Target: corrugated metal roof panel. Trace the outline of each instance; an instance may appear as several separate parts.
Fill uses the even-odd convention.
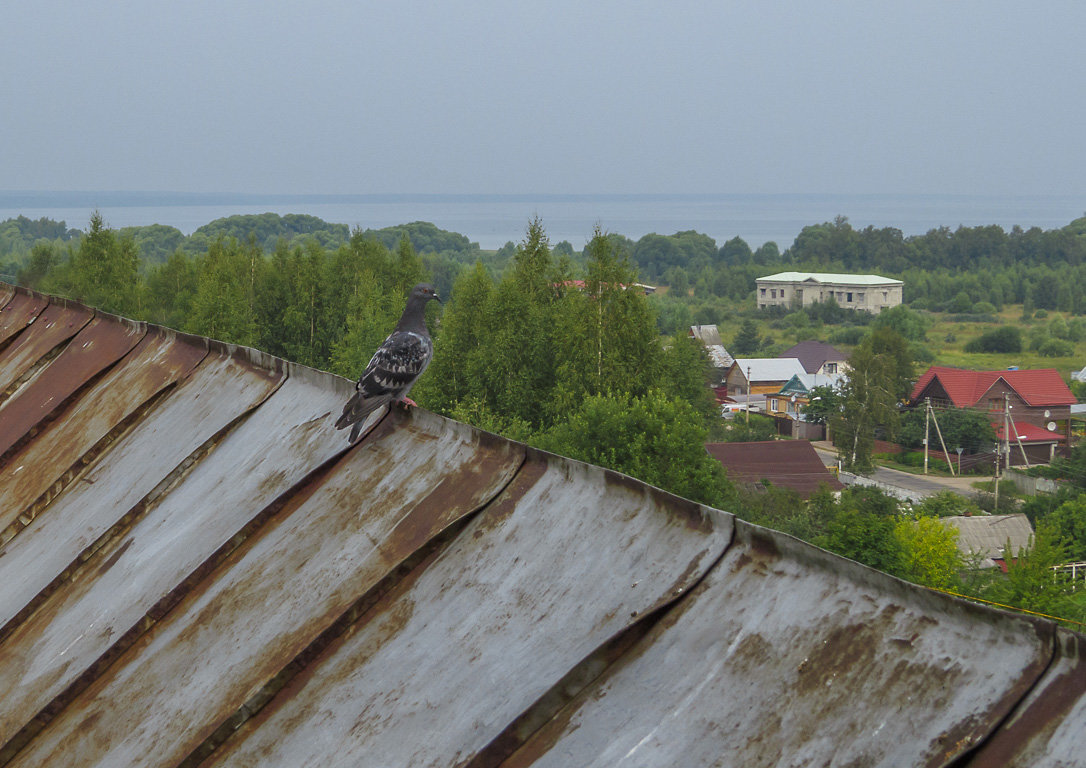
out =
[[[42,425],[77,392],[130,351],[146,333],[146,325],[98,316],[85,325],[56,358],[47,364],[50,369],[48,375],[41,375],[41,371],[22,386],[0,408],[0,457]],[[40,329],[49,309],[23,336],[42,333],[47,337],[53,335]]]
[[[35,513],[30,507],[52,488],[52,496],[65,484],[65,476],[73,474],[92,458],[95,451],[105,449],[100,443],[117,438],[116,432],[158,393],[189,373],[207,355],[207,341],[202,339],[179,339],[176,334],[156,329],[145,336],[126,358],[70,406],[70,412],[44,429],[40,436],[0,467],[0,532],[10,528],[20,518],[24,525]],[[1,537],[4,541],[15,533],[10,531]],[[44,381],[53,379],[52,373]]]
[[[1023,705],[967,763],[970,768],[1002,768],[1006,766],[1080,766],[1086,763],[1083,747],[1083,725],[1086,719],[1086,637],[1060,629],[1057,639],[1057,658],[1039,685],[1030,692]]]
[[[1005,558],[1004,547],[1009,543],[1015,552],[1030,547],[1034,532],[1026,514],[1017,513],[1005,515],[948,516],[940,519],[943,524],[958,529],[958,546],[963,552],[981,555],[987,558]]]
[[[50,303],[47,297],[12,291],[12,295],[0,310],[0,351],[15,336],[27,327]]]
[[[141,513],[145,506],[157,500],[168,488],[159,486],[175,480],[215,442],[215,436],[269,395],[281,383],[286,368],[268,369],[255,366],[237,349],[215,345],[202,363],[174,390],[59,495],[51,504],[12,540],[0,548],[0,579],[6,587],[0,591],[0,627],[9,627],[32,602],[68,570],[75,570],[114,531],[126,529],[125,518]],[[18,477],[0,476],[10,495]]]
[[[797,358],[750,358],[740,359],[733,360],[733,365],[738,367],[745,378],[749,369],[751,382],[774,381],[786,382],[794,376],[805,373],[802,365]]]
[[[229,560],[208,577],[208,584],[183,602],[130,653],[117,661],[118,673],[109,673],[78,699],[20,757],[20,763],[63,762],[66,766],[117,765],[176,765],[244,704],[251,694],[270,681],[404,559],[459,518],[488,502],[507,484],[523,460],[523,449],[498,438],[424,414],[408,420],[395,413],[325,474],[309,483]]]
[[[258,516],[309,473],[346,448],[346,442],[334,428],[330,415],[352,391],[349,383],[295,366],[286,381],[255,411],[224,438],[205,459],[196,462],[171,491],[87,561],[78,580],[49,598],[4,644],[14,653],[40,659],[40,666],[30,679],[22,677],[26,670],[0,669],[0,687],[24,689],[8,708],[28,723],[47,703],[100,664],[103,657],[118,651],[114,644],[139,629],[140,623],[165,611],[189,587],[188,582],[225,557]],[[17,682],[5,685],[13,671]]]
[[[715,562],[730,540],[730,518],[686,502],[669,501],[665,495],[596,468],[535,454],[510,487],[438,556],[360,619],[360,627],[314,667],[257,728],[246,728],[210,765],[298,766],[308,761],[324,766],[465,764],[591,652],[643,615],[679,597]],[[601,542],[607,542],[607,557],[600,557]]]
[[[801,763],[930,764],[991,758],[984,741],[1043,767],[1073,763],[1086,716],[1086,680],[1081,663],[1082,636],[927,592],[789,539],[739,523],[731,544],[732,519],[619,475],[536,452],[521,466],[523,447],[420,411],[393,412],[354,448],[332,426],[352,383],[248,350],[218,344],[186,373],[208,342],[151,331],[131,352],[74,387],[57,381],[64,341],[49,346],[24,325],[0,351],[0,378],[70,391],[69,401],[11,452],[9,469],[34,462],[35,484],[0,469],[0,506],[27,507],[0,556],[0,765],[79,765],[436,765]],[[9,320],[43,298],[20,291],[7,304]],[[7,407],[24,410],[32,399],[19,396]],[[102,324],[133,326],[101,314]],[[1062,655],[1044,672],[1055,646]]]
[[[990,614],[966,602],[916,588],[784,536],[737,521],[736,541],[708,578],[631,651],[503,764],[507,768],[567,766],[784,765],[941,766],[962,755],[995,727],[1039,677],[1051,655],[1052,628],[1041,623]]]
[[[15,387],[34,371],[37,364],[59,345],[76,335],[93,317],[94,311],[80,305],[55,302],[46,306],[32,317],[0,355],[0,402],[0,418]],[[37,304],[31,301],[24,312],[19,312],[17,318],[13,318],[17,325],[27,314],[37,309]]]

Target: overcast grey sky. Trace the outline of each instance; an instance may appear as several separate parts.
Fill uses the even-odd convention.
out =
[[[290,193],[480,193],[749,192],[1078,194],[1086,192],[1085,2],[954,0],[787,2],[555,0],[548,2],[277,1],[38,0],[8,4],[0,17],[0,190],[145,190]]]

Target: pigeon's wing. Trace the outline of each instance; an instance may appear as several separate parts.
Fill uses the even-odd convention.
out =
[[[426,335],[408,331],[396,331],[388,337],[374,355],[356,384],[356,392],[346,404],[335,426],[340,429],[359,421],[382,405],[406,395],[415,381],[425,370],[431,359],[433,349],[431,339]]]
[[[432,341],[428,336],[410,331],[398,331],[391,334],[376,352],[356,385],[356,390],[367,398],[388,394],[394,398],[399,397],[412,386],[416,379],[424,372],[430,361],[433,350]]]

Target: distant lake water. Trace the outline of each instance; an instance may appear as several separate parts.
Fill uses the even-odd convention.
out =
[[[1058,195],[1007,196],[989,195],[839,195],[829,194],[603,195],[213,195],[170,193],[82,192],[0,192],[0,221],[20,215],[65,221],[70,228],[86,229],[93,210],[99,210],[111,228],[157,224],[173,226],[187,234],[216,219],[238,214],[309,214],[334,223],[374,229],[416,221],[428,221],[441,228],[463,234],[484,249],[497,249],[508,241],[519,242],[531,217],[540,217],[552,244],[567,240],[579,251],[591,236],[595,224],[635,240],[648,233],[669,234],[690,229],[710,236],[719,244],[738,236],[754,248],[773,240],[784,251],[804,227],[846,216],[853,227],[898,227],[906,236],[921,234],[935,228],[998,224],[1008,231],[1013,226],[1057,229],[1086,213],[1086,196]]]

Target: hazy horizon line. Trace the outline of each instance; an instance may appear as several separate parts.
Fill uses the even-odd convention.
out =
[[[1064,193],[874,192],[589,192],[585,193],[525,192],[504,193],[500,192],[398,192],[378,193],[190,192],[170,190],[0,190],[0,208],[26,207],[79,207],[98,204],[131,207],[146,205],[215,205],[248,203],[329,202],[339,203],[484,202],[575,202],[609,200],[649,201],[653,200],[762,199],[872,199],[876,198],[977,199],[1064,200],[1079,197],[1086,199],[1086,194]]]

